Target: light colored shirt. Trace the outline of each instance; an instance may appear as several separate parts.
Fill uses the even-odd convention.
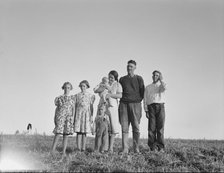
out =
[[[109,93],[114,94],[118,94],[123,92],[123,91],[122,87],[120,83],[116,81],[114,81],[111,85],[111,91],[110,89]],[[118,99],[112,98],[111,99],[111,105],[113,106],[118,105]]]
[[[148,105],[152,104],[153,103],[165,103],[165,95],[166,85],[163,81],[162,84],[159,82],[158,82],[155,84],[153,83],[147,86],[146,85],[144,96],[144,110],[147,111],[148,111]]]

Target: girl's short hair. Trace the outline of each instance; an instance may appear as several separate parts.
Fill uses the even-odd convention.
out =
[[[118,81],[118,72],[114,70],[113,70],[109,72],[109,75],[113,75],[116,81]]]
[[[81,84],[84,84],[88,87],[86,88],[90,88],[89,82],[86,80],[84,80],[80,82],[79,87],[81,87]]]
[[[70,85],[72,91],[73,87],[72,84],[69,82],[65,82],[62,87],[63,91],[64,90],[66,85]]]

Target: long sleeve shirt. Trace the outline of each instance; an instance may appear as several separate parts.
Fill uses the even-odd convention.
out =
[[[119,81],[122,86],[123,90],[122,97],[120,100],[121,102],[126,103],[138,103],[142,101],[144,97],[144,93],[145,89],[144,82],[141,76],[137,75],[135,75],[132,77],[127,75],[123,77],[121,77]]]
[[[146,85],[144,96],[144,109],[147,113],[148,109],[148,105],[152,104],[153,103],[165,103],[165,97],[166,85],[163,81],[162,84],[158,83],[155,84],[153,83],[147,86]]]

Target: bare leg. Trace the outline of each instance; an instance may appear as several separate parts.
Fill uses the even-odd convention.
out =
[[[82,136],[82,151],[85,151],[86,149],[86,133],[83,133]]]
[[[57,144],[60,136],[58,135],[60,134],[55,134],[54,138],[51,152],[54,153],[56,149]]]
[[[108,150],[108,142],[109,138],[108,134],[108,130],[107,127],[102,136],[102,137],[101,141],[102,139],[101,152],[109,151]]]
[[[107,101],[106,97],[107,93],[105,92],[103,92],[102,95],[102,99],[105,104]]]
[[[115,139],[116,134],[110,134],[109,139],[109,152],[113,152],[114,139]]]
[[[63,135],[63,155],[65,155],[66,154],[66,150],[68,141],[68,135]]]
[[[76,139],[77,147],[80,152],[81,149],[81,142],[82,134],[81,133],[77,133]]]

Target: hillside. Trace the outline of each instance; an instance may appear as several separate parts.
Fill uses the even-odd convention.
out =
[[[170,139],[166,139],[166,153],[151,152],[147,146],[147,140],[141,138],[140,150],[141,154],[134,154],[131,145],[132,138],[130,140],[130,154],[125,156],[119,155],[117,154],[121,147],[121,139],[116,139],[114,149],[115,147],[115,154],[98,154],[93,152],[94,142],[94,138],[88,138],[87,152],[79,152],[75,150],[75,136],[69,138],[69,143],[67,151],[68,156],[62,160],[60,152],[62,151],[61,142],[58,148],[58,153],[53,156],[49,153],[53,140],[53,136],[32,135],[28,136],[22,135],[2,135],[0,139],[0,171],[9,170],[19,170],[24,169],[28,170],[49,171],[61,171],[92,172],[136,172],[136,171],[140,172],[145,171],[145,172],[160,171],[160,172],[167,171],[184,171],[217,172],[224,171],[224,141],[208,140],[192,140]]]

